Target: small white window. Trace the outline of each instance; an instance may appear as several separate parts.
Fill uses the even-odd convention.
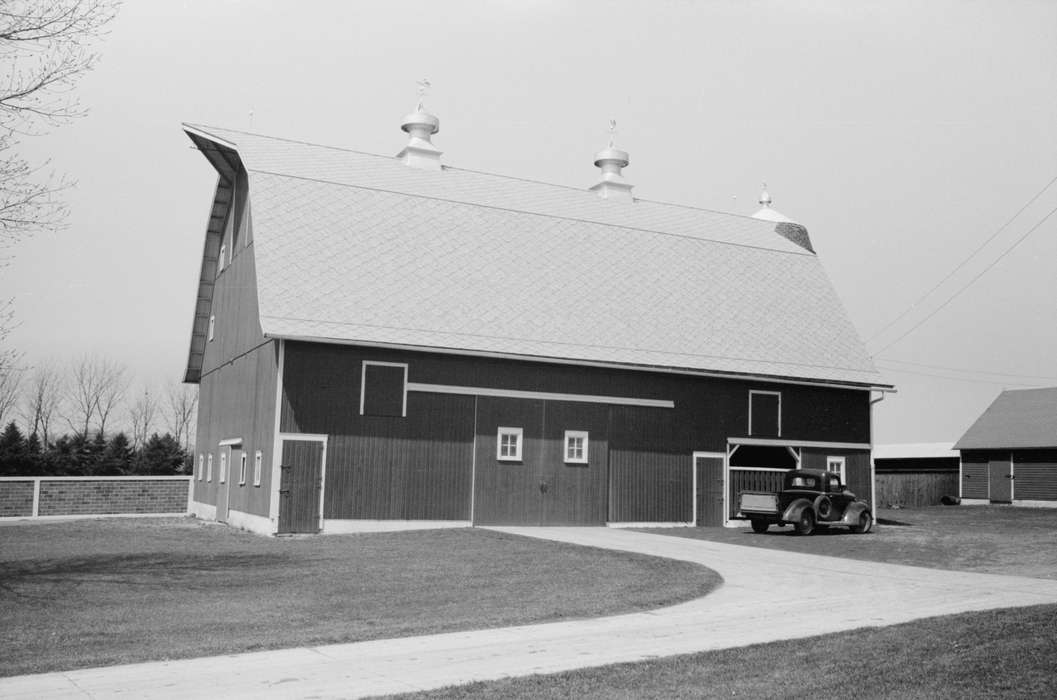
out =
[[[842,485],[847,485],[846,474],[846,458],[843,456],[831,456],[827,458],[827,471],[839,474]]]
[[[208,327],[208,339],[210,342],[214,340],[215,322],[215,316],[211,315],[209,320]]]
[[[204,477],[204,455],[200,453],[198,456],[197,480],[202,481]]]
[[[246,484],[247,476],[247,454],[242,451],[240,459],[240,479],[239,484],[241,486]]]
[[[588,463],[589,435],[587,431],[577,431],[567,430],[564,434],[564,459],[565,463],[584,464]]]
[[[497,459],[500,461],[521,461],[522,457],[523,429],[519,427],[518,428],[506,427],[499,427],[497,434]]]
[[[227,460],[228,454],[226,450],[223,450],[220,455],[219,478],[219,483],[225,483],[227,478],[227,468],[228,464]]]
[[[223,270],[226,264],[226,254],[227,250],[226,245],[222,245],[219,252],[218,267],[218,274]]]
[[[213,478],[213,455],[211,452],[207,457],[206,480],[208,482],[212,482]]]
[[[262,451],[258,450],[255,453],[253,484],[256,488],[261,485],[262,463]]]

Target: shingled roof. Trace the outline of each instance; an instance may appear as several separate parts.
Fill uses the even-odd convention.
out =
[[[605,200],[588,191],[448,167],[436,172],[410,168],[393,158],[198,125],[184,125],[189,136],[221,172],[242,166],[248,175],[261,328],[270,337],[371,344],[678,371],[760,376],[889,388],[875,368],[816,256],[776,232],[775,223],[731,214],[641,200],[622,202]]]
[[[1002,392],[953,447],[958,450],[994,449],[1057,448],[1057,387],[1035,389],[1009,390]]]

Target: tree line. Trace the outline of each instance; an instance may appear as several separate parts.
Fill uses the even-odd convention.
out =
[[[0,437],[0,475],[101,475],[190,473],[192,466],[191,452],[197,409],[197,387],[172,382],[159,391],[145,384],[133,389],[127,368],[109,359],[86,355],[64,366],[46,363],[30,368],[21,368],[17,362],[0,362]]]

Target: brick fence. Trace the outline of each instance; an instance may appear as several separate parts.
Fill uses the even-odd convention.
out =
[[[0,518],[14,518],[95,515],[183,514],[188,512],[191,476],[127,476],[123,477],[0,477]]]

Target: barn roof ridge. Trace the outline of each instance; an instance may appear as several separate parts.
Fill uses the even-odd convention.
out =
[[[221,140],[226,141],[223,137],[213,134],[210,130],[236,133],[257,138],[348,153],[380,159],[387,162],[394,161],[394,156],[343,146],[338,146],[311,141],[191,122],[182,122],[182,126],[200,130]],[[444,171],[460,172],[556,188],[578,193],[591,194],[587,188],[486,170],[444,164],[440,167]],[[771,221],[762,219],[752,214],[735,212],[679,202],[635,196],[633,201],[668,207],[770,223],[799,223],[789,219]],[[270,172],[274,175],[297,177],[283,173]],[[231,143],[231,146],[238,150],[238,143]],[[463,203],[479,205],[468,201]],[[526,210],[526,213],[538,213]],[[810,250],[806,253],[813,254]]]

